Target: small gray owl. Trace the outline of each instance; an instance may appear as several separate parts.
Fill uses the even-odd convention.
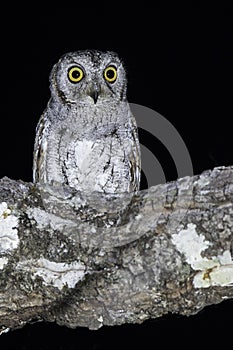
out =
[[[85,50],[64,54],[53,68],[50,75],[50,83],[51,97],[46,108],[37,125],[34,150],[33,171],[33,182],[66,184],[77,190],[88,192],[97,191],[107,193],[135,192],[139,190],[140,180],[140,150],[136,122],[131,112],[126,95],[127,82],[125,69],[117,54],[113,52],[102,52],[95,50]]]

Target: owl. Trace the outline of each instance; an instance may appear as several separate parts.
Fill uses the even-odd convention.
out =
[[[117,54],[109,51],[103,52],[96,50],[81,50],[63,55],[53,68],[50,74],[50,83],[51,97],[44,112],[40,118],[37,126],[34,149],[33,170],[33,182],[68,185],[78,191],[91,192],[113,193],[134,192],[139,190],[141,161],[140,156],[140,148],[135,118],[132,114],[126,95],[127,85],[126,71],[121,60]]]

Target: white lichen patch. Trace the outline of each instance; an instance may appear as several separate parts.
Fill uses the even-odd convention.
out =
[[[8,258],[2,257],[0,259],[0,270],[4,268],[4,267],[8,262]]]
[[[192,268],[196,270],[204,267],[203,263],[208,265],[208,259],[203,259],[200,254],[209,247],[210,243],[206,241],[204,235],[198,235],[196,231],[196,225],[192,224],[188,224],[186,229],[181,230],[178,234],[174,234],[172,237],[172,241],[176,246],[178,250],[185,255],[187,261],[192,267]],[[211,263],[211,266],[205,266],[208,267],[214,266]]]
[[[16,249],[19,243],[18,232],[17,228],[18,224],[18,218],[14,215],[12,214],[10,209],[8,207],[6,202],[2,202],[1,204],[0,202],[0,253],[4,253]]]
[[[208,185],[210,181],[209,182],[209,177],[205,175],[207,174],[202,174],[197,181],[195,181],[194,185],[197,185],[201,187],[204,187]]]
[[[100,327],[103,326],[103,316],[101,314],[97,319],[99,323],[100,321]]]
[[[212,286],[229,286],[233,285],[233,263],[231,255],[229,250],[224,251],[222,255],[214,256],[210,259],[205,257],[202,257],[201,253],[207,249],[212,244],[208,241],[207,241],[203,235],[197,233],[195,224],[188,224],[186,229],[181,230],[179,233],[172,235],[172,242],[176,247],[179,252],[185,255],[186,261],[190,264],[193,269],[199,271],[194,277],[193,282],[195,288],[206,288]]]
[[[0,335],[1,335],[10,331],[10,328],[4,326],[0,326]]]
[[[76,225],[70,220],[61,218],[51,213],[49,213],[39,208],[34,207],[36,208],[28,208],[27,213],[28,217],[35,220],[39,229],[44,229],[50,227],[54,230],[63,230],[65,226],[67,226]]]
[[[68,286],[70,288],[74,288],[77,282],[79,282],[84,277],[87,272],[85,266],[80,262],[65,263],[61,263],[53,262],[43,258],[36,260],[29,260],[22,262],[18,263],[16,268],[20,270],[25,270],[23,271],[31,272],[33,279],[37,276],[41,277],[44,284],[49,285],[56,287],[61,291],[64,286]]]
[[[196,274],[193,281],[195,288],[207,288],[211,286],[233,286],[233,264],[229,264],[231,265],[219,265],[209,270],[202,271]]]

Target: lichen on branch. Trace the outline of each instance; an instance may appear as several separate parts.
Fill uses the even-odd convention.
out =
[[[155,318],[169,312],[190,315],[199,311],[204,307],[233,297],[233,167],[219,167],[205,172],[199,176],[187,177],[165,184],[152,187],[136,194],[106,195],[99,193],[88,194],[75,192],[71,188],[27,183],[4,178],[0,180],[0,324],[2,332],[20,327],[33,320],[55,321],[59,324],[71,327],[84,326],[94,330],[104,325],[114,325],[126,323],[140,323],[149,318]]]

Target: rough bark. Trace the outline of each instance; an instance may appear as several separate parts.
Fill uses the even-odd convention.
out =
[[[4,178],[0,180],[0,324],[2,332],[21,327],[28,322],[46,320],[70,327],[84,326],[94,330],[104,325],[117,325],[125,323],[140,323],[149,318],[156,318],[169,312],[190,315],[196,313],[208,305],[218,303],[233,296],[233,167],[221,167],[204,173],[199,176],[187,177],[165,184],[152,187],[135,195],[112,195],[74,193],[71,189],[54,186],[40,186]]]

